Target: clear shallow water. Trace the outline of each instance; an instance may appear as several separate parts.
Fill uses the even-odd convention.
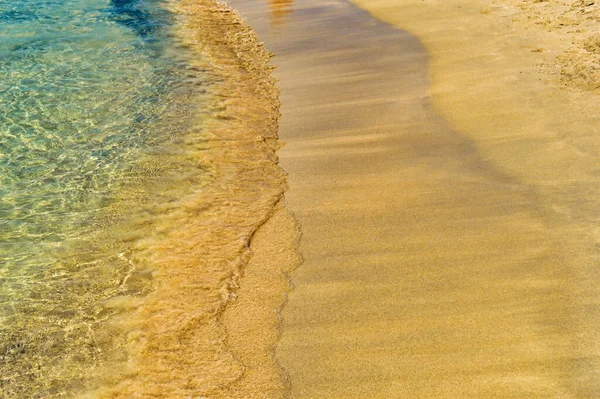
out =
[[[166,160],[173,155],[173,143],[189,123],[193,93],[184,54],[171,53],[169,29],[173,18],[160,2],[152,0],[86,0],[52,1],[8,0],[0,4],[0,398],[63,397],[85,387],[91,370],[113,355],[106,348],[114,348],[120,337],[99,337],[98,328],[115,313],[102,305],[107,299],[124,294],[141,295],[151,289],[149,277],[133,271],[132,260],[128,258],[129,233],[114,234],[115,225],[122,226],[132,210],[151,189],[153,181],[182,167]]]

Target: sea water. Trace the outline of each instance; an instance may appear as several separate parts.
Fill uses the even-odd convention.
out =
[[[197,90],[192,88],[184,51],[174,52],[170,30],[174,17],[160,0],[6,0],[0,2],[0,398],[45,398],[66,396],[89,385],[90,370],[103,361],[114,337],[100,338],[95,332],[116,313],[102,305],[109,299],[123,295],[141,296],[153,289],[143,272],[133,273],[128,251],[133,234],[144,229],[133,228],[131,211],[152,191],[152,182],[167,175],[181,172],[181,166],[168,161],[179,135],[187,128],[192,110],[198,111]],[[137,224],[144,224],[143,215],[137,214]]]

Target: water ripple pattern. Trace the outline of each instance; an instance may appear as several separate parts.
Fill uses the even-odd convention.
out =
[[[101,302],[125,292],[140,294],[149,289],[149,283],[132,284],[131,261],[126,255],[128,243],[122,238],[112,240],[106,232],[101,239],[98,232],[125,218],[115,205],[125,197],[132,199],[142,193],[141,187],[159,172],[147,165],[157,164],[184,127],[189,110],[186,80],[190,78],[183,60],[167,52],[172,15],[155,0],[95,0],[41,1],[9,0],[0,3],[0,398],[36,398],[65,397],[85,386],[88,371],[108,356],[103,349],[114,337],[100,337],[94,332],[112,315]]]

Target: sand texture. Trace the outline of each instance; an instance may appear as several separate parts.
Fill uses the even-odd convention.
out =
[[[559,26],[542,43],[527,16],[559,5],[523,1],[523,10],[507,4],[469,1],[357,1],[385,24],[343,1],[231,1],[243,13],[274,56],[281,93],[280,137],[288,144],[280,151],[282,167],[289,173],[287,199],[302,228],[301,252],[305,262],[291,275],[295,287],[283,312],[284,322],[276,354],[291,380],[291,398],[600,398],[598,366],[600,316],[598,312],[597,237],[598,182],[595,93],[573,81],[568,88],[561,88],[564,72],[547,66],[569,47],[551,49],[548,43],[558,39]]]

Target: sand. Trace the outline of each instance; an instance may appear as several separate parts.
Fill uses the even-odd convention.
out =
[[[534,17],[558,9],[559,5],[539,2],[415,1],[356,1],[390,26],[341,1],[235,1],[231,4],[242,11],[274,57],[281,93],[280,137],[288,144],[280,151],[281,165],[289,174],[286,201],[301,225],[303,264],[290,275],[295,288],[282,312],[284,319],[275,355],[290,377],[292,398],[470,398],[599,397],[598,356],[600,349],[597,277],[597,179],[596,98],[592,85],[569,77],[569,67],[557,64],[585,34],[575,37],[559,26],[538,24]],[[580,16],[577,7],[563,15]],[[580,28],[590,23],[584,16]]]

